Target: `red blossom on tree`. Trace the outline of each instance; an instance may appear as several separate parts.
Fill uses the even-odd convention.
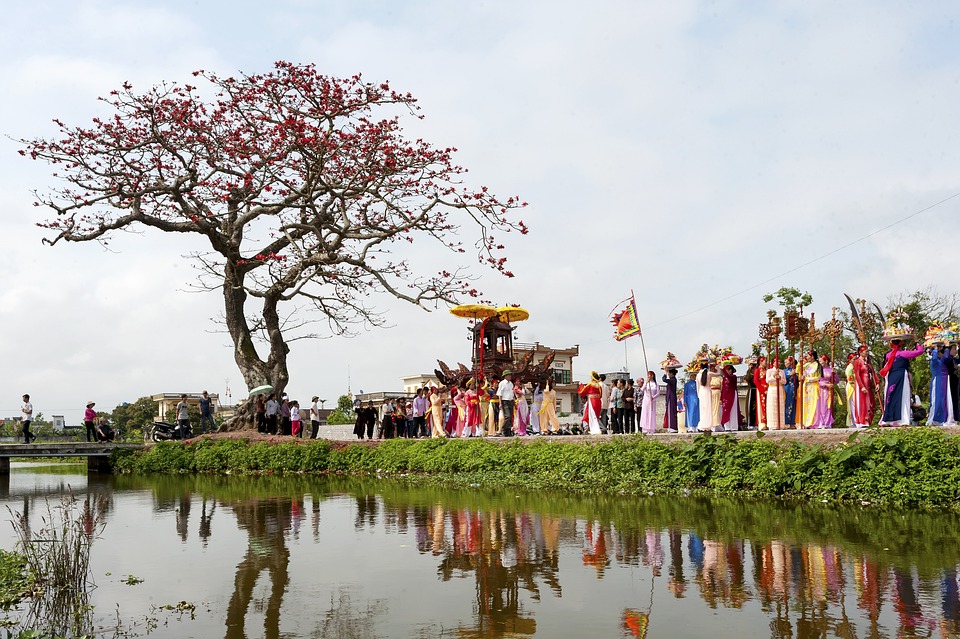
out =
[[[313,66],[278,62],[270,73],[226,78],[201,70],[193,75],[202,86],[165,83],[138,94],[128,82],[104,99],[114,110],[110,118],[95,118],[89,128],[71,127],[57,120],[60,138],[23,140],[21,154],[54,165],[62,186],[37,194],[37,203],[55,213],[38,224],[51,232],[45,243],[107,241],[111,232],[141,225],[169,232],[200,234],[209,241],[210,251],[192,255],[201,268],[200,286],[223,292],[225,322],[235,344],[235,359],[249,388],[270,382],[279,393],[288,381],[286,360],[289,340],[313,336],[304,326],[320,317],[334,333],[346,333],[354,323],[381,324],[369,295],[378,291],[423,307],[477,295],[469,269],[455,257],[465,251],[460,241],[462,229],[475,229],[478,263],[509,277],[498,235],[509,231],[528,232],[522,221],[511,221],[510,212],[525,205],[517,197],[497,198],[487,187],[469,188],[462,183],[467,170],[453,162],[454,148],[436,148],[421,139],[406,139],[399,124],[401,115],[421,117],[415,99],[382,83],[320,75]],[[427,277],[414,262],[436,246],[451,253],[453,265]],[[254,338],[262,336],[269,348],[265,359],[257,350]],[[320,314],[299,313],[307,305]]]

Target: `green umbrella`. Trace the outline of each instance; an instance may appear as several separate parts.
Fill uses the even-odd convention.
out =
[[[262,385],[250,390],[249,392],[249,396],[253,396],[267,394],[271,393],[273,390],[273,385]]]

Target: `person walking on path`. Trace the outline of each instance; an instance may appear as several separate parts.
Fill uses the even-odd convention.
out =
[[[96,427],[97,417],[94,409],[95,403],[91,401],[86,404],[84,415],[84,423],[86,431],[86,442],[92,442],[97,441]]]
[[[623,411],[624,403],[622,398],[623,384],[622,380],[616,379],[611,381],[608,393],[608,406],[607,417],[601,419],[601,426],[603,434],[613,433],[618,434],[623,432]],[[605,376],[601,374],[601,391],[609,387],[603,381]],[[601,396],[601,407],[602,405],[602,394]],[[601,408],[601,413],[605,412]]]
[[[722,368],[721,413],[721,427],[728,432],[737,431],[742,421],[742,417],[740,412],[737,388],[737,376],[733,365],[727,364]]]
[[[655,380],[655,375],[653,371],[648,371],[646,379],[638,379],[638,388],[642,389],[642,401],[641,416],[639,426],[640,431],[647,434],[652,434],[656,432],[656,399],[659,395],[659,386]]]
[[[256,399],[255,408],[255,413],[257,429],[259,433],[263,434],[267,432],[266,405],[265,401],[262,395],[258,395]]]
[[[273,392],[268,397],[265,406],[266,429],[268,434],[276,435],[278,431],[278,411],[279,405]]]
[[[30,426],[33,420],[33,408],[29,394],[23,394],[22,399],[23,403],[21,409],[22,416],[21,423],[22,434],[23,434],[25,444],[29,444],[36,439],[30,430]]]
[[[912,421],[911,408],[911,378],[909,372],[910,360],[924,353],[924,349],[918,342],[912,351],[902,348],[901,340],[896,339],[891,341],[891,350],[885,355],[885,363],[879,374],[885,381],[885,400],[883,412],[880,421],[880,426],[890,426],[911,425]]]
[[[553,377],[548,377],[544,391],[540,410],[541,416],[541,425],[546,428],[546,434],[559,435],[561,428],[556,412],[556,399],[555,382]]]
[[[317,439],[319,431],[320,419],[320,414],[318,405],[319,397],[314,395],[312,398],[312,403],[310,408],[311,430],[311,439]]]
[[[443,427],[443,399],[440,391],[436,388],[431,388],[429,398],[430,405],[431,427],[432,437],[437,438],[447,438],[447,433]]]
[[[541,434],[540,419],[540,410],[542,406],[543,395],[543,391],[538,381],[534,381],[532,392],[532,402],[530,414],[530,430],[535,434]]]
[[[784,426],[784,420],[786,395],[783,388],[786,379],[784,371],[780,367],[779,359],[774,359],[772,364],[765,373],[765,380],[767,385],[766,398],[766,427],[770,430],[783,430]]]
[[[633,379],[627,378],[623,391],[620,395],[620,398],[623,402],[623,417],[620,421],[620,433],[633,433],[637,432],[637,393],[633,386]]]
[[[600,374],[600,381],[601,387],[600,412],[599,416],[601,427],[604,433],[610,432],[611,428],[616,432],[616,429],[612,427],[611,422],[614,420],[614,416],[611,412],[613,405],[612,401],[614,392],[617,386],[617,380],[612,380],[608,386],[606,383],[606,378],[605,374]]]
[[[413,403],[413,437],[427,437],[428,433],[426,427],[426,415],[429,408],[429,402],[424,394],[424,388],[418,388]]]
[[[499,384],[497,390],[497,395],[500,401],[500,406],[503,419],[503,424],[501,432],[501,436],[508,437],[513,436],[513,423],[515,398],[514,385],[512,379],[512,371],[506,369],[503,373],[503,378]]]
[[[694,370],[688,373],[688,378],[684,386],[683,400],[684,404],[685,424],[688,432],[697,433],[700,420],[700,410],[699,399],[696,380],[697,374]]]
[[[665,385],[665,403],[664,426],[667,431],[673,433],[678,432],[677,408],[677,368],[669,368],[662,378]]]
[[[299,405],[298,401],[295,400],[290,402],[291,433],[295,437],[302,438],[302,425]]]
[[[602,388],[602,384],[599,373],[592,371],[590,381],[586,384],[580,384],[578,390],[578,394],[584,398],[584,411],[581,419],[580,430],[581,432],[585,430],[592,434],[598,435],[602,433],[601,425],[599,420],[600,402]]]
[[[177,422],[180,429],[181,435],[184,439],[189,438],[192,434],[189,418],[187,396],[186,394],[181,394],[181,400],[176,407]],[[88,404],[88,411],[90,406],[94,405],[92,402]]]
[[[291,435],[290,402],[289,398],[285,395],[283,395],[279,408],[280,424],[280,435],[289,436]]]
[[[206,426],[209,421],[210,433],[217,431],[213,416],[215,410],[212,399],[210,397],[207,390],[204,390],[199,400],[199,404],[201,419],[201,432],[206,434],[207,430]]]

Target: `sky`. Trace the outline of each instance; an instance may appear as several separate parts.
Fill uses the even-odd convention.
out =
[[[154,393],[211,391],[234,402],[247,396],[228,339],[214,320],[221,315],[219,294],[194,292],[195,271],[184,255],[203,247],[194,240],[149,230],[116,235],[107,250],[95,243],[45,245],[33,194],[58,185],[49,166],[20,157],[17,139],[52,136],[54,117],[78,126],[107,111],[97,99],[128,81],[141,90],[166,81],[188,82],[197,68],[229,75],[265,72],[278,60],[314,64],[325,74],[383,81],[418,98],[425,120],[404,122],[407,130],[439,147],[455,146],[469,182],[530,203],[521,216],[531,233],[506,237],[512,279],[476,270],[485,299],[528,308],[531,318],[517,325],[515,340],[563,348],[579,345],[574,378],[627,367],[635,376],[658,365],[669,349],[686,362],[701,343],[729,345],[745,355],[768,308],[761,295],[787,285],[811,293],[820,323],[848,294],[884,303],[890,296],[932,286],[945,295],[960,291],[956,242],[960,203],[960,4],[947,1],[603,1],[311,1],[37,1],[6,6],[0,33],[0,78],[6,91],[0,106],[0,226],[4,254],[0,272],[0,417],[19,415],[20,395],[30,393],[36,411],[79,423],[87,400],[104,410]],[[376,301],[391,325],[358,334],[292,343],[288,394],[302,403],[316,393],[331,405],[345,392],[402,390],[401,376],[432,372],[438,358],[450,363],[469,360],[466,323],[441,307],[428,312],[385,297]],[[615,342],[609,313],[634,291],[644,338]]]

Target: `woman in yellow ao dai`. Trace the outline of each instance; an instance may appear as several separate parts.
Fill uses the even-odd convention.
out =
[[[802,383],[802,428],[815,428],[817,423],[817,415],[819,396],[819,380],[823,373],[815,351],[806,352],[799,378]]]

